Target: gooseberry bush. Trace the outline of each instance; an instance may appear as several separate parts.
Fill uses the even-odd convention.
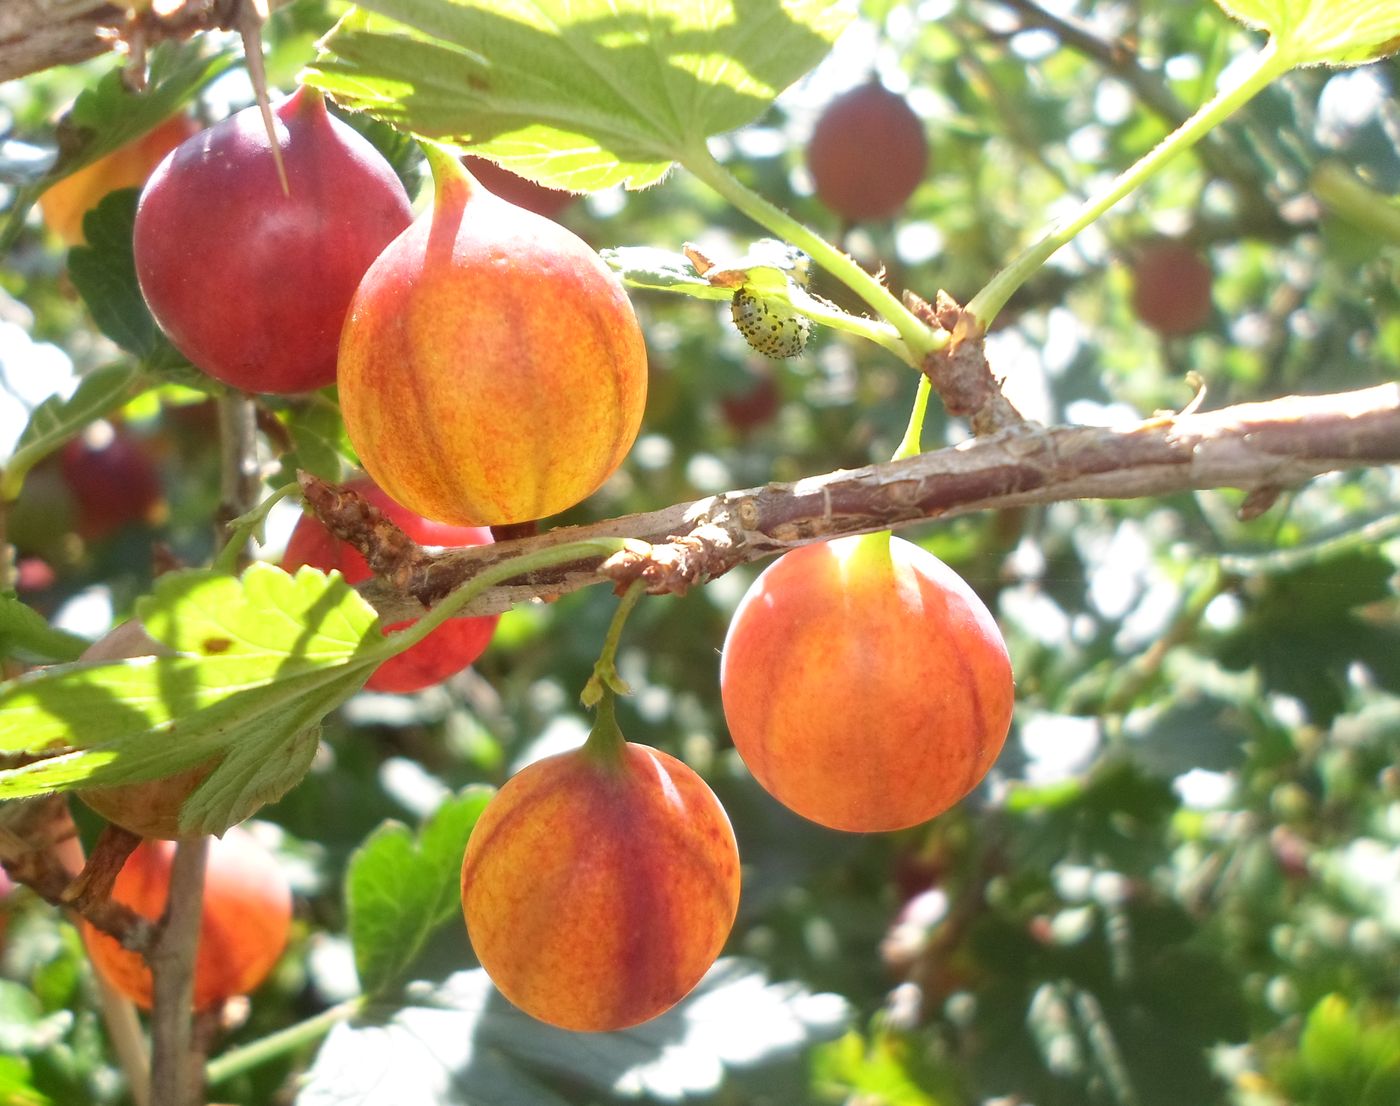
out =
[[[0,484],[0,1102],[556,1105],[624,1101],[1310,1106],[1399,1102],[1400,624],[1395,462],[1400,462],[1400,129],[1394,112],[1400,15],[1370,0],[1155,3],[493,0],[295,0],[267,17],[144,9],[56,54],[39,23],[0,40],[1,209]]]

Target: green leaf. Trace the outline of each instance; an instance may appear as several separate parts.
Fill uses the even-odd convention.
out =
[[[638,189],[659,181],[673,162],[712,136],[757,120],[779,92],[817,64],[852,17],[851,5],[827,0],[787,0],[759,6],[728,0],[543,0],[527,5],[498,0],[371,0],[345,18],[323,42],[326,52],[304,77],[346,105],[426,136],[470,145],[528,179],[572,191],[592,191],[620,183]]]
[[[651,290],[681,293],[704,299],[730,300],[738,288],[743,287],[751,294],[790,303],[804,302],[809,299],[804,292],[809,261],[805,254],[775,239],[761,239],[753,243],[745,255],[714,262],[696,252],[681,254],[653,247],[624,247],[602,250],[600,256],[629,286]]]
[[[60,125],[58,158],[46,173],[19,191],[10,210],[9,218],[0,237],[0,248],[4,248],[18,232],[30,207],[44,191],[58,181],[144,135],[182,107],[203,87],[230,69],[239,59],[232,49],[208,54],[202,42],[185,44],[162,42],[150,52],[146,88],[140,92],[130,91],[123,78],[124,63],[114,65],[96,84],[82,91]]]
[[[69,253],[69,274],[101,331],[118,345],[139,358],[148,368],[182,364],[184,360],[158,327],[140,291],[133,255],[133,227],[139,193],[138,189],[120,189],[104,197],[83,221],[86,245],[75,247]]]
[[[1395,1101],[1400,1091],[1400,1022],[1395,1019],[1393,1009],[1381,1012],[1355,1010],[1343,996],[1332,993],[1318,1002],[1308,1015],[1296,1056],[1286,1059],[1277,1074],[1282,1085],[1293,1100],[1320,1103],[1354,1103],[1358,1106],[1384,1106]]]
[[[388,821],[380,825],[351,856],[346,883],[349,930],[362,987],[366,993],[375,994],[398,982],[432,932],[460,912],[460,885],[462,861],[467,839],[493,793],[488,787],[472,787],[441,805],[421,828],[416,838],[402,823]]]
[[[294,453],[283,458],[283,475],[273,483],[285,483],[296,479],[296,469],[303,469],[329,481],[337,482],[341,479],[343,465],[356,466],[357,460],[338,410],[332,403],[316,401],[291,413],[286,424],[294,445]]]
[[[0,773],[0,800],[83,786],[102,786],[162,778],[224,755],[215,769],[185,803],[180,824],[187,832],[219,832],[299,781],[310,761],[320,719],[355,692],[391,649],[379,633],[375,613],[340,576],[303,568],[293,577],[270,565],[254,563],[240,579],[208,571],[171,572],[157,582],[155,594],[137,604],[148,633],[177,654],[111,663],[73,663],[28,674],[0,687],[0,752],[38,755],[44,758]]]
[[[33,1087],[30,1078],[30,1066],[26,1061],[18,1057],[0,1056],[0,1103],[4,1106],[48,1106],[53,1101]]]
[[[537,1071],[553,1072],[598,1093],[576,1097],[573,1101],[609,1096],[677,1101],[714,1094],[728,1069],[767,1063],[843,1033],[850,1015],[846,1003],[835,995],[814,994],[794,984],[770,984],[752,964],[727,958],[718,962],[689,996],[665,1014],[633,1028],[613,1033],[579,1034],[547,1026],[520,1012],[499,995],[481,970],[458,972],[436,987],[417,985],[405,1006],[370,1007],[360,1022],[338,1025],[325,1042],[297,1100],[298,1106],[337,1106],[349,1100],[367,1106],[565,1106],[565,1100],[540,1081]]]
[[[1326,725],[1347,706],[1348,668],[1359,660],[1379,685],[1392,691],[1400,690],[1400,632],[1392,623],[1368,616],[1369,605],[1391,601],[1394,594],[1395,565],[1379,548],[1348,549],[1327,559],[1264,577],[1251,595],[1245,619],[1218,643],[1218,658],[1231,669],[1257,668],[1267,690],[1286,693],[1303,701],[1314,721]]]
[[[11,501],[18,497],[25,478],[34,465],[58,448],[87,424],[120,406],[138,392],[143,382],[137,367],[127,364],[113,364],[85,374],[71,398],[65,400],[53,395],[35,408],[17,442],[16,449],[0,478],[0,500]]]
[[[0,655],[29,664],[49,663],[76,660],[90,643],[86,639],[51,626],[40,614],[14,596],[0,594]]]
[[[732,298],[733,289],[716,286],[698,274],[689,258],[671,251],[652,247],[622,247],[601,250],[599,255],[629,286],[642,289],[682,293],[704,299],[725,300]]]
[[[68,1010],[46,1013],[37,997],[26,987],[8,980],[0,980],[0,1055],[15,1056],[40,1052],[49,1047],[71,1027],[73,1016]]]
[[[1378,0],[1216,0],[1220,7],[1230,16],[1248,25],[1267,31],[1273,38],[1282,56],[1292,65],[1328,64],[1335,65],[1362,64],[1400,51],[1400,7]]]

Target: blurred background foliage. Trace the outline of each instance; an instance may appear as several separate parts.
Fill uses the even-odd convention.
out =
[[[729,952],[761,963],[768,977],[843,996],[851,1013],[842,1035],[780,1062],[739,1069],[697,1100],[719,1103],[1010,1104],[1391,1106],[1400,1100],[1400,608],[1397,604],[1397,472],[1382,469],[1321,478],[1246,522],[1234,491],[988,513],[904,531],[961,572],[995,610],[1014,658],[1019,697],[1011,741],[988,783],[952,813],[916,830],[874,838],[843,835],[802,823],[759,790],[729,745],[717,697],[718,652],[729,616],[758,564],[681,597],[645,600],[627,627],[620,664],[635,693],[618,708],[625,734],[680,755],[710,781],[733,818],[745,866],[744,898]],[[724,161],[749,184],[905,288],[968,298],[1048,220],[1143,154],[1212,92],[1226,65],[1256,43],[1212,4],[1154,0],[1055,3],[869,0],[829,61],[785,94],[760,123],[718,142]],[[987,348],[1021,410],[1040,421],[1111,424],[1186,405],[1200,376],[1209,406],[1392,380],[1400,363],[1400,247],[1328,215],[1308,186],[1322,161],[1340,158],[1386,195],[1400,194],[1400,70],[1393,61],[1351,70],[1299,70],[1066,248],[1012,301]],[[483,660],[446,686],[410,697],[361,695],[327,725],[320,759],[300,788],[261,814],[297,884],[299,928],[293,950],[229,1040],[248,1040],[320,1010],[351,991],[341,887],[350,854],[382,818],[421,819],[449,789],[502,782],[522,762],[580,739],[587,725],[578,701],[614,604],[596,589],[508,615]],[[651,392],[643,433],[621,473],[566,520],[597,519],[740,487],[886,460],[903,434],[913,375],[880,351],[817,332],[803,357],[779,363],[754,355],[714,304],[637,294],[651,356]],[[38,466],[8,517],[22,599],[90,638],[127,613],[162,565],[208,562],[218,491],[217,445],[208,397],[178,373],[122,410],[90,447],[116,436],[153,469],[159,488],[136,516],[100,526],[59,463]],[[50,909],[21,892],[10,898],[0,1000],[0,1103],[121,1101],[78,941]],[[6,448],[34,404],[122,354],[97,331],[60,247],[34,213],[0,266],[0,425]],[[874,72],[924,119],[931,151],[928,175],[897,220],[846,227],[813,196],[801,152],[821,107]],[[692,180],[676,173],[654,190],[579,198],[557,217],[596,246],[699,244],[712,258],[740,255],[759,231]],[[1136,250],[1157,236],[1186,237],[1214,269],[1210,323],[1192,336],[1161,338],[1134,317],[1130,268]],[[109,60],[34,75],[0,88],[5,151],[51,143],[57,112],[113,65]],[[297,0],[267,25],[271,81],[286,90],[342,4]],[[264,460],[277,473],[284,434],[335,434],[324,400],[268,400]],[[291,1101],[294,1055],[216,1091],[243,1101]],[[432,945],[417,974],[438,981],[473,963],[464,933],[453,927]],[[196,109],[211,121],[252,99],[240,69],[206,87]],[[639,1093],[542,1076],[566,1102],[602,1102]],[[962,441],[967,429],[934,413],[926,447]],[[296,512],[278,512],[265,554],[274,559]],[[399,147],[410,180],[422,172]]]

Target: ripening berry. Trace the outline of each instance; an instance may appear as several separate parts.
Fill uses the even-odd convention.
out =
[[[1144,247],[1134,262],[1132,269],[1133,284],[1132,303],[1135,314],[1145,324],[1164,336],[1178,336],[1194,333],[1207,325],[1213,312],[1212,291],[1212,269],[1207,259],[1186,243],[1162,241]]]
[[[438,684],[472,664],[487,648],[500,616],[450,619],[416,645],[382,663],[364,685],[371,691],[410,693]],[[350,545],[333,536],[318,519],[307,514],[300,519],[292,533],[281,565],[289,573],[306,564],[324,571],[339,570],[349,584],[367,581],[373,573],[363,557]],[[359,479],[345,485],[366,499],[414,541],[422,545],[457,548],[491,543],[490,529],[452,526],[428,520],[400,505],[368,479]],[[385,633],[406,627],[415,620],[411,619],[383,627]]]
[[[292,907],[291,888],[274,858],[245,830],[234,826],[223,837],[210,840],[195,968],[194,1007],[200,1011],[214,1009],[231,997],[250,993],[266,978],[284,950],[290,930]],[[176,844],[172,842],[147,840],[140,843],[119,871],[111,897],[151,921],[157,921],[165,910]],[[144,957],[83,921],[79,926],[94,967],[114,988],[144,1008],[151,1008],[153,996],[151,973]]]
[[[715,795],[691,768],[662,751],[620,740],[602,751],[589,745],[533,763],[510,779],[487,807],[469,838],[462,870],[462,904],[472,946],[493,983],[513,1004],[541,1021],[575,1031],[614,1031],[651,1019],[681,1000],[709,969],[724,945],[736,916],[740,887],[739,856],[729,820]]]
[[[805,155],[817,195],[828,208],[850,222],[887,219],[898,213],[924,178],[928,163],[928,148],[923,123],[902,97],[873,80],[833,100],[818,120]]]
[[[722,703],[734,745],[759,783],[783,804],[806,818],[832,828],[858,832],[889,831],[913,826],[944,812],[978,785],[1000,752],[1011,722],[1014,692],[1009,656],[995,620],[970,587],[950,568],[923,548],[885,533],[813,543],[784,553],[755,580],[736,610],[724,645],[721,668]]]

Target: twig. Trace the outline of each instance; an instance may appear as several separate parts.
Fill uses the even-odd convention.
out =
[[[389,622],[421,617],[423,608],[487,566],[563,543],[607,536],[652,543],[657,552],[604,573],[600,556],[529,574],[485,591],[458,612],[465,617],[499,612],[532,600],[551,599],[606,580],[615,586],[671,557],[684,571],[654,570],[681,585],[718,576],[730,568],[815,541],[988,510],[1078,499],[1130,499],[1212,488],[1293,487],[1325,472],[1400,462],[1400,383],[1349,392],[1242,404],[1215,411],[1157,417],[1121,428],[1028,425],[908,459],[813,477],[793,483],[738,490],[653,511],[489,545],[422,556],[410,578],[397,587],[376,579],[360,590]]]
[[[1059,16],[1046,10],[1032,0],[998,0],[1021,17],[1023,26],[1048,30],[1065,46],[1097,62],[1129,86],[1139,101],[1172,128],[1180,126],[1191,114],[1162,78],[1143,66],[1129,42],[1102,39],[1083,23]],[[1220,136],[1210,135],[1198,148],[1199,156],[1211,173],[1238,189],[1245,201],[1242,205],[1262,223],[1269,225],[1287,225],[1262,190],[1257,171]]]
[[[223,462],[221,472],[220,503],[217,521],[218,530],[217,541],[221,545],[232,536],[233,522],[256,507],[261,490],[257,462],[257,420],[253,400],[244,393],[227,392],[217,400]],[[250,551],[245,550],[240,562],[245,565],[250,558]]]
[[[924,360],[922,367],[942,401],[948,414],[969,419],[974,433],[981,436],[1021,426],[1023,418],[1006,397],[986,358],[984,336],[980,323],[947,293],[940,290],[932,307],[910,292],[905,293],[905,301],[917,315],[947,332],[952,338],[943,348],[931,352]]]
[[[196,1106],[202,1099],[202,1058],[192,1051],[192,1013],[196,951],[203,910],[203,887],[209,840],[202,837],[180,840],[173,858],[167,905],[156,940],[148,956],[153,979],[152,1042],[152,1106]]]
[[[140,1022],[134,1004],[114,989],[100,974],[94,973],[99,991],[102,1018],[118,1062],[126,1076],[130,1096],[136,1106],[150,1106],[151,1100],[150,1068]]]
[[[65,4],[49,0],[3,0],[0,4],[0,83],[56,66],[76,63],[134,43],[136,55],[161,39],[183,39],[203,31],[234,28],[246,0],[189,0],[163,15],[148,9],[134,17],[126,4],[102,0],[69,0]],[[269,0],[268,6],[276,10],[292,0]]]

